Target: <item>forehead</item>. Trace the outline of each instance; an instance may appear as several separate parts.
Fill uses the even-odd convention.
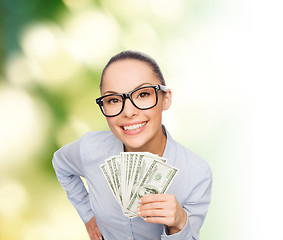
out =
[[[130,59],[126,59],[124,60],[120,60],[111,64],[106,70],[103,77],[102,94],[106,91],[125,92],[131,91],[131,90],[144,83],[155,84],[160,84],[160,82],[152,68],[149,64],[142,61]]]

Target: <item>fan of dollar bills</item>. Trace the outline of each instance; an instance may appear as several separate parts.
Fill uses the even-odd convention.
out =
[[[114,196],[120,205],[125,215],[130,218],[137,217],[138,198],[150,194],[165,193],[171,183],[176,175],[178,169],[168,165],[166,159],[162,158],[157,155],[146,152],[136,153],[138,152],[121,152],[119,156],[114,156],[107,159],[105,161],[100,167],[107,181]]]

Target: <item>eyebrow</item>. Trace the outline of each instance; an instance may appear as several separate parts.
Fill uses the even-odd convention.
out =
[[[141,87],[145,85],[155,85],[151,83],[143,83],[137,86],[133,89],[130,91],[132,91]],[[106,93],[105,91],[103,95],[108,94],[120,94],[118,92],[112,91],[106,91]]]

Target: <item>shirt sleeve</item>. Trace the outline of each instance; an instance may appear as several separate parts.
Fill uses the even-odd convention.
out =
[[[169,235],[167,233],[166,228],[164,228],[162,236],[161,235],[161,240],[199,240],[199,232],[207,213],[211,198],[212,182],[212,174],[210,168],[208,168],[200,179],[198,183],[193,190],[189,196],[187,202],[183,206],[183,207],[187,214],[187,220],[185,225],[183,229],[179,232],[175,234]]]
[[[82,180],[81,180],[80,176],[84,177],[83,171],[83,167],[80,154],[80,140],[78,140],[65,146],[55,152],[52,162],[53,166],[59,182],[67,194],[68,199],[75,208],[80,216],[84,223],[87,223],[94,215],[90,205],[89,199],[89,195]]]

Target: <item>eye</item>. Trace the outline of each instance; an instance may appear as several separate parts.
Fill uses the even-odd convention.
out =
[[[110,97],[105,99],[105,103],[108,105],[112,105],[119,104],[121,101],[121,99],[116,97]]]
[[[149,92],[145,91],[139,93],[138,98],[145,98],[151,95]]]
[[[111,104],[115,104],[120,102],[118,98],[113,98],[109,100],[108,103]]]

